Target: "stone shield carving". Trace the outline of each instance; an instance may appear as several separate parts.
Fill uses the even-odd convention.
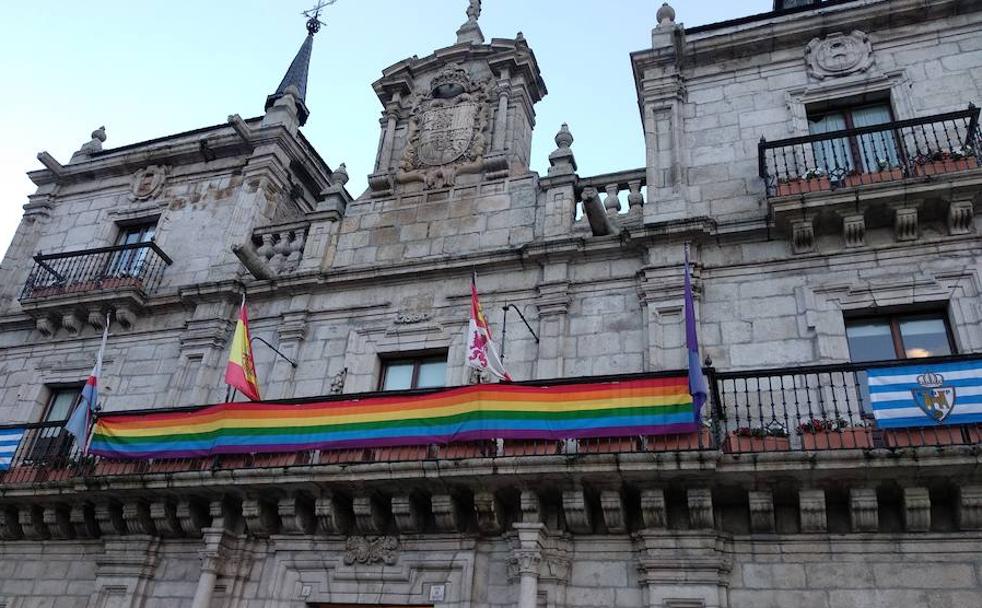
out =
[[[130,195],[130,199],[137,201],[147,200],[155,197],[161,192],[167,177],[168,167],[152,165],[136,172],[131,179]]]
[[[426,93],[417,93],[413,99],[413,111],[409,127],[408,140],[397,177],[400,183],[423,181],[429,187],[443,187],[451,185],[458,174],[479,172],[482,168],[486,145],[485,131],[489,121],[488,82],[474,82],[465,69],[452,63],[433,78]]]
[[[860,31],[854,31],[850,34],[836,33],[832,34],[823,39],[815,38],[808,45],[805,52],[808,69],[810,75],[820,80],[832,77],[846,76],[854,73],[867,71],[874,63],[873,49],[868,35]]]

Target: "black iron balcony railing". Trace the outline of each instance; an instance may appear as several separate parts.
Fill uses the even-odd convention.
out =
[[[20,296],[21,302],[71,294],[82,294],[101,291],[135,290],[145,296],[151,295],[159,285],[166,267],[172,264],[172,260],[153,242],[148,242],[48,255],[39,254],[34,257],[35,264],[28,277]]]
[[[129,460],[125,461],[83,456],[62,422],[2,425],[0,429],[25,429],[24,434],[6,472],[0,472],[0,485],[66,480],[76,478],[317,465],[345,465],[420,461],[553,456],[576,458],[599,454],[649,454],[653,457],[684,452],[719,451],[728,454],[744,454],[920,448],[944,449],[954,446],[982,446],[982,424],[941,425],[927,422],[925,426],[886,429],[878,427],[871,405],[867,377],[872,371],[912,365],[912,361],[828,365],[719,373],[713,368],[705,368],[711,395],[704,409],[704,423],[698,432],[680,435],[634,436],[571,440],[495,440],[409,446],[305,451],[276,454],[248,454],[176,459]],[[982,362],[982,354],[917,360],[925,365]],[[175,408],[172,412],[189,411],[197,408]],[[971,390],[962,397],[972,403]]]
[[[769,198],[824,191],[962,171],[978,167],[980,149],[979,109],[971,104],[966,110],[926,117],[768,142],[762,138],[759,144],[759,173],[765,184]]]

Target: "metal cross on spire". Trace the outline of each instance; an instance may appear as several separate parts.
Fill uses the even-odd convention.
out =
[[[313,8],[302,12],[303,15],[308,18],[306,25],[308,31],[311,35],[316,34],[325,23],[319,19],[324,8],[334,4],[338,0],[317,0]]]

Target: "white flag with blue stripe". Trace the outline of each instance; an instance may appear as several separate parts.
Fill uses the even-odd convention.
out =
[[[13,429],[0,429],[0,471],[4,471],[8,470],[25,433],[25,428],[15,428]]]
[[[868,378],[871,404],[879,428],[901,428],[982,423],[982,361],[969,361],[938,364],[915,364],[898,367],[868,369]]]

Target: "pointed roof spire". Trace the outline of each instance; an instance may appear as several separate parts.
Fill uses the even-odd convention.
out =
[[[265,108],[267,112],[282,98],[287,95],[292,95],[296,104],[297,114],[300,126],[304,125],[309,115],[309,111],[305,104],[308,76],[314,35],[319,31],[323,23],[320,19],[320,15],[323,8],[332,4],[338,0],[319,0],[313,8],[302,14],[308,18],[306,25],[308,34],[275,92],[267,97]]]

